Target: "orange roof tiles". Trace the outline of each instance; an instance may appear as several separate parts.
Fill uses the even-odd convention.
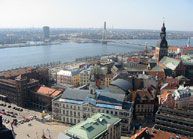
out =
[[[128,62],[139,62],[139,58],[128,58]]]
[[[61,92],[62,94],[62,91],[47,87],[42,86],[37,88],[34,90],[34,91],[40,94],[51,96],[55,97],[56,96],[60,94]]]
[[[169,46],[168,50],[173,50],[178,51],[176,50],[181,49],[175,46]]]
[[[165,92],[161,94],[161,98],[164,102],[167,98],[167,96],[171,93],[167,92]]]
[[[172,138],[176,139],[177,136],[181,139],[189,139],[189,138],[182,136],[178,136],[178,135],[171,133],[159,130],[154,129],[154,130],[151,128],[142,128],[142,130],[141,130],[130,138],[128,139],[140,139],[144,137],[146,139],[167,139]]]
[[[184,50],[193,50],[193,47],[185,47]]]
[[[170,83],[176,83],[177,85],[178,81],[176,78],[168,77],[165,79],[165,82]]]

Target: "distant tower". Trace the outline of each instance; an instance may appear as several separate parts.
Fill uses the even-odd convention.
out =
[[[156,50],[156,54],[157,64],[164,56],[168,56],[168,44],[166,38],[166,29],[165,24],[163,21],[163,26],[162,26],[160,35],[160,39],[157,45]]]
[[[44,26],[43,28],[44,40],[49,39],[50,33],[50,28],[48,26]]]
[[[187,46],[185,47],[190,47],[190,37],[188,37],[188,38]]]
[[[106,40],[106,20],[104,23],[104,28],[103,33],[102,40]]]

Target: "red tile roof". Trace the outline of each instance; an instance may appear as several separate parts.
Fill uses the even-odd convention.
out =
[[[54,97],[57,96],[62,93],[62,91],[47,87],[42,86],[40,87],[39,87],[33,90],[36,92],[40,94],[46,95]]]
[[[176,78],[168,77],[165,79],[165,82],[170,83],[176,83],[177,85],[178,81]]]
[[[172,138],[176,139],[176,137],[179,137],[181,139],[189,139],[189,138],[181,136],[179,136],[175,134],[159,130],[157,130],[150,128],[142,128],[142,130],[141,130],[131,137],[128,139],[142,139],[144,136],[144,139],[167,139]]]
[[[184,50],[193,50],[193,47],[185,47]]]

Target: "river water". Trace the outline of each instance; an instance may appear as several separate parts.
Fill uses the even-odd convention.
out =
[[[105,55],[114,53],[118,54],[131,52],[135,52],[144,50],[144,46],[137,46],[132,44],[128,44],[114,43],[111,42],[106,45],[98,43],[66,43],[53,45],[43,46],[18,47],[16,48],[8,48],[0,49],[0,71],[16,68],[35,65],[42,64],[59,61],[64,62],[68,62],[73,61],[77,58],[89,56]],[[125,40],[122,42],[134,42],[136,43],[156,45],[156,44],[158,40],[140,40],[134,39],[136,40]],[[181,39],[179,40],[168,40],[169,45],[176,46],[185,46],[187,42],[187,40]]]

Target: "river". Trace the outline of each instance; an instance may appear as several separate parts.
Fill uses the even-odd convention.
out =
[[[106,45],[98,43],[64,43],[55,45],[41,46],[18,47],[12,48],[8,48],[0,49],[0,71],[16,68],[35,65],[48,63],[57,61],[66,62],[74,61],[77,58],[88,56],[90,56],[105,55],[114,53],[118,54],[131,52],[135,52],[144,50],[144,46],[138,46],[131,44],[123,44],[112,42]],[[187,42],[187,40],[181,39],[179,40],[168,40],[169,45],[176,46],[185,46]],[[149,44],[156,45],[156,44],[158,40],[140,40],[134,39],[136,40],[124,40],[124,42],[135,42],[145,44],[145,43]]]

